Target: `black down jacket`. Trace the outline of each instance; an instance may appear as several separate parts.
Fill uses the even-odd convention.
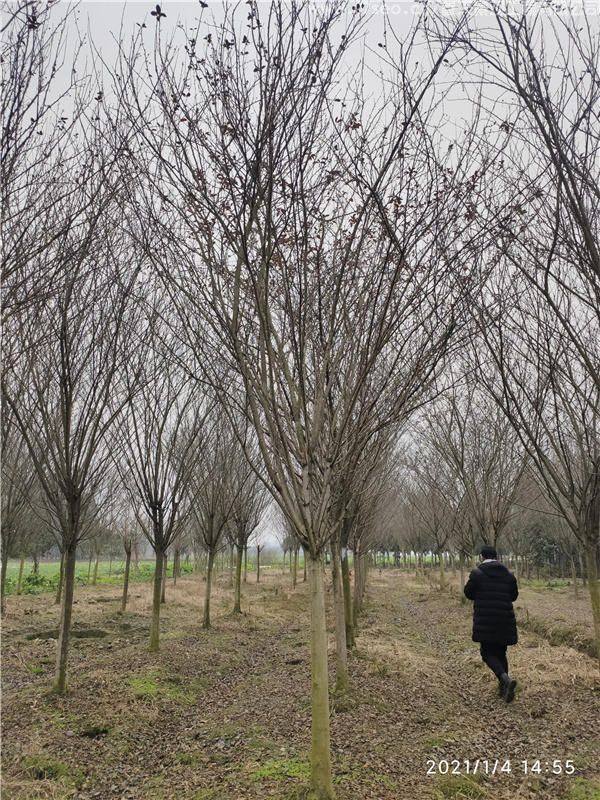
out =
[[[516,578],[504,565],[497,561],[481,564],[472,570],[464,589],[465,596],[474,601],[473,626],[472,640],[476,642],[488,642],[513,646],[518,641],[515,616],[512,603],[518,598],[518,590]]]

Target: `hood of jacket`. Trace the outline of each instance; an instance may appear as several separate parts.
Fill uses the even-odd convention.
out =
[[[491,562],[479,564],[478,569],[485,573],[488,577],[493,578],[505,577],[508,572],[507,567],[503,564],[497,561],[491,561]]]

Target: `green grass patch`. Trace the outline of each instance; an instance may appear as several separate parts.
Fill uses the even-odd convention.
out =
[[[181,680],[178,676],[172,676],[164,675],[159,669],[153,669],[128,679],[128,684],[135,697],[140,700],[159,700],[174,701],[180,703],[189,704],[194,702],[197,694],[201,692],[206,686],[206,681],[201,678],[195,679],[186,687],[182,687]]]
[[[424,736],[421,740],[421,742],[425,748],[430,749],[442,747],[450,744],[454,744],[458,741],[460,741],[460,737],[453,733],[447,733],[432,734]]]
[[[76,788],[81,788],[85,778],[83,771],[73,768],[62,762],[50,758],[44,755],[31,755],[24,758],[22,764],[25,771],[35,780],[48,780],[57,781]]]
[[[26,662],[25,667],[29,673],[36,675],[43,674],[45,671],[43,667],[30,662]]]
[[[600,800],[600,783],[596,781],[578,777],[570,785],[566,796],[567,800]]]
[[[34,573],[31,568],[31,561],[26,565],[23,577],[21,590],[23,594],[37,594],[56,591],[59,581],[60,561],[49,561],[39,563],[38,573]],[[120,585],[123,581],[125,566],[125,560],[113,560],[112,565],[109,560],[99,561],[96,585]],[[151,559],[139,561],[137,567],[132,563],[130,569],[130,583],[147,582],[153,579],[155,562]],[[75,580],[76,585],[81,586],[91,585],[93,580],[94,564],[88,578],[89,567],[87,560],[81,560],[76,563]],[[10,560],[7,569],[6,590],[8,595],[16,593],[19,568],[19,561]],[[191,574],[193,570],[193,564],[180,564],[182,575]],[[172,560],[167,567],[167,576],[172,578]]]
[[[308,780],[310,777],[310,767],[307,761],[292,757],[285,759],[272,759],[268,760],[252,771],[251,776],[252,781],[271,780],[280,780],[288,778],[303,780]]]
[[[552,590],[557,590],[561,591],[573,586],[570,579],[554,578],[545,577],[525,579],[521,577],[519,583],[526,587],[537,591]]]
[[[436,795],[439,800],[474,800],[485,796],[485,790],[478,784],[478,776],[454,775],[444,775],[436,777],[435,787]]]
[[[175,753],[174,758],[177,764],[194,767],[200,765],[203,761],[203,753],[200,751],[182,751]]]

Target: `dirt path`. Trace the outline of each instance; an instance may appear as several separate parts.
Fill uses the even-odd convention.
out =
[[[244,616],[230,616],[231,594],[225,574],[217,582],[214,628],[207,632],[200,628],[201,581],[196,576],[169,588],[163,619],[162,652],[153,656],[146,649],[150,586],[136,586],[129,612],[118,614],[118,587],[79,590],[75,616],[75,629],[84,634],[73,649],[70,696],[61,700],[47,693],[56,642],[46,638],[57,621],[57,609],[44,597],[22,598],[3,629],[3,707],[4,799],[73,798],[80,800],[240,800],[270,797],[286,800],[297,797],[306,779],[310,728],[306,585],[291,593],[287,577],[265,575],[265,583],[244,586]],[[495,695],[494,678],[480,664],[476,646],[470,642],[470,609],[448,594],[440,594],[397,573],[372,574],[357,650],[351,655],[352,695],[332,711],[332,747],[339,800],[430,800],[448,798],[596,800],[600,797],[600,684],[592,659],[565,646],[552,647],[540,636],[526,631],[510,657],[522,688],[513,706],[505,707]],[[521,761],[540,759],[542,770],[555,759],[575,761],[576,774],[572,779],[547,774],[524,776]],[[512,759],[512,775],[465,775],[464,759]],[[462,776],[427,775],[428,760],[460,759]]]

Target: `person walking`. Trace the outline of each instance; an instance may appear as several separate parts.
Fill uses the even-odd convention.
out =
[[[516,621],[513,605],[518,596],[518,588],[516,578],[510,570],[497,560],[497,552],[493,547],[485,545],[480,549],[482,561],[471,573],[464,589],[465,596],[474,602],[472,641],[480,643],[481,659],[495,674],[499,682],[499,695],[503,697],[506,703],[510,703],[514,698],[517,681],[510,677],[507,656],[507,646],[516,644],[518,640]]]

